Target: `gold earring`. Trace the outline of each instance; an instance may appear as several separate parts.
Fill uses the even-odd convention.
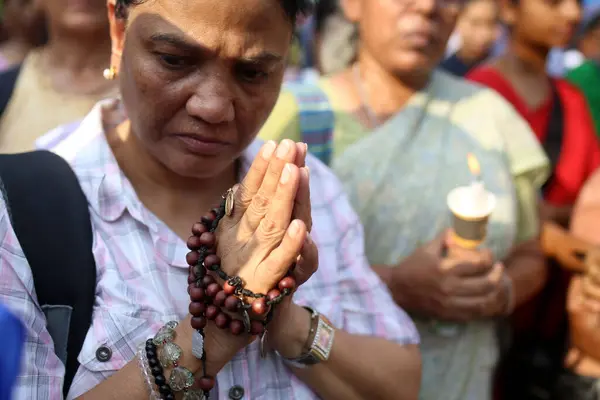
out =
[[[106,69],[103,71],[103,75],[106,80],[113,80],[116,78],[117,74],[116,68],[114,66],[110,66],[112,67]]]

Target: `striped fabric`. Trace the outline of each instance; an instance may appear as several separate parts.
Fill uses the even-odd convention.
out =
[[[80,396],[122,368],[133,359],[137,346],[151,336],[167,321],[184,318],[188,312],[189,298],[186,291],[188,270],[185,260],[187,245],[140,202],[131,184],[121,171],[106,141],[103,129],[103,111],[115,105],[106,102],[97,105],[75,131],[66,135],[56,131],[50,139],[62,137],[62,141],[42,140],[43,143],[55,143],[51,149],[69,161],[79,179],[89,204],[94,234],[93,252],[96,260],[98,281],[93,321],[78,358],[81,365],[74,379],[68,399]],[[384,285],[371,270],[364,255],[362,227],[336,177],[314,157],[308,157],[306,163],[311,169],[312,237],[319,247],[319,270],[293,297],[298,304],[312,307],[327,316],[335,326],[354,334],[380,336],[404,345],[418,343],[418,335],[411,319],[396,306]],[[45,326],[46,322],[37,302],[31,272],[6,213],[5,206],[0,203],[0,301],[24,322],[27,334],[22,367],[16,386],[15,399],[55,400],[61,398],[64,367],[54,353],[52,341]],[[217,375],[217,394],[211,398],[227,399],[229,392],[235,385],[243,387],[246,400],[310,400],[319,398],[286,368],[281,359],[271,352],[265,360],[260,357],[258,343],[254,342],[235,356]],[[256,140],[242,155],[242,175],[247,171],[261,144]],[[111,350],[111,359],[100,361],[95,353],[103,345]]]
[[[333,149],[332,140],[335,120],[333,111],[327,96],[318,85],[309,85],[300,83],[290,82],[285,84],[285,88],[295,96],[299,111],[298,117],[302,136],[302,141],[307,143],[309,152],[318,158],[327,165],[330,163]]]

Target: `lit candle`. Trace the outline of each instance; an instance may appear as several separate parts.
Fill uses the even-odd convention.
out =
[[[477,159],[473,154],[469,153],[467,157],[468,166],[474,178],[470,185],[470,200],[469,200],[471,212],[477,214],[485,213],[488,207],[488,195],[481,177],[480,165]]]

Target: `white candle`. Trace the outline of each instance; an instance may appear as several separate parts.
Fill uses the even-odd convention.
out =
[[[482,181],[476,180],[471,183],[470,188],[470,203],[471,212],[477,215],[483,214],[487,211],[488,205],[488,197],[487,192]]]

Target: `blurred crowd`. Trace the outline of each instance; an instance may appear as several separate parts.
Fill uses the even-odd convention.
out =
[[[318,0],[312,15],[298,24],[288,58],[280,95],[258,136],[264,140],[307,142],[309,151],[336,174],[362,224],[366,258],[397,304],[410,315],[419,333],[422,358],[420,400],[600,400],[600,257],[594,258],[600,238],[600,2],[572,0]],[[120,83],[115,68],[115,32],[111,32],[105,0],[81,1],[71,7],[66,0],[3,0],[0,33],[0,153],[11,154],[53,147],[69,138],[98,101],[119,96],[126,83]],[[456,187],[468,185],[480,179],[495,199],[483,243],[472,249],[453,236],[448,194]],[[9,399],[10,387],[21,378],[14,353],[0,356],[0,400]],[[24,321],[4,317],[0,308],[0,343],[18,342]],[[0,283],[0,304],[9,290]],[[472,155],[479,164],[475,171],[467,162]]]

